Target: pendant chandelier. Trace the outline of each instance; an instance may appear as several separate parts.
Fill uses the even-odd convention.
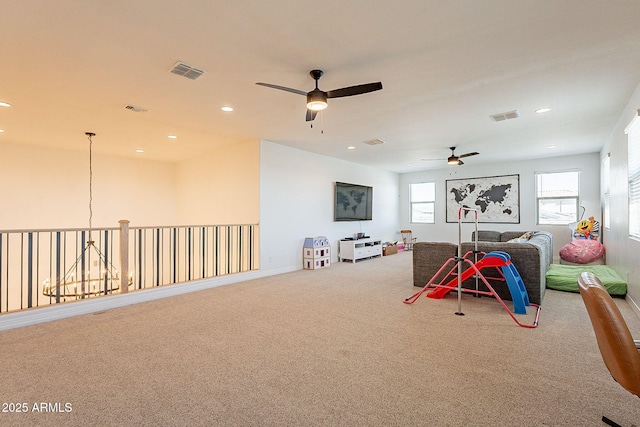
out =
[[[83,249],[75,261],[58,283],[51,283],[49,278],[45,279],[43,286],[43,294],[50,297],[63,298],[71,297],[79,298],[112,293],[120,289],[120,281],[119,272],[100,250],[96,245],[92,237],[92,204],[93,200],[92,187],[93,172],[92,167],[92,138],[96,133],[86,132],[89,142],[89,220],[88,239]]]

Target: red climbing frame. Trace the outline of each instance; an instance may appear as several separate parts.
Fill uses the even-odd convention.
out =
[[[458,290],[458,310],[455,314],[462,315],[461,306],[461,293],[471,293],[479,296],[483,295],[494,296],[519,327],[537,328],[541,307],[537,304],[529,303],[528,305],[536,308],[536,316],[533,324],[526,324],[519,321],[497,293],[480,270],[487,268],[492,268],[499,273],[499,277],[490,277],[491,279],[506,280],[500,268],[502,264],[490,259],[482,259],[477,262],[477,257],[480,253],[477,249],[477,210],[465,208],[460,208],[458,214],[459,233],[458,252],[458,257],[449,258],[430,280],[421,290],[404,299],[404,304],[413,304],[425,291],[434,290],[426,295],[431,298],[442,298],[452,290]],[[475,211],[476,232],[475,237],[475,250],[467,252],[464,256],[461,256],[461,244],[460,240],[461,216],[462,210]],[[462,282],[472,277],[476,277],[476,289],[467,289],[462,287]],[[477,280],[482,280],[489,291],[479,291]],[[448,272],[439,283],[434,283],[436,278],[446,271]],[[469,259],[474,254],[475,263]],[[469,266],[463,272],[463,264]]]

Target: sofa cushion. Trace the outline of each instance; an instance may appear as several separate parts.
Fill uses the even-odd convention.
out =
[[[507,242],[513,239],[520,238],[530,238],[536,232],[528,231],[508,231],[502,232],[491,230],[478,230],[478,241],[493,242]],[[471,241],[475,241],[475,230],[471,235]]]
[[[497,231],[489,230],[478,230],[478,241],[496,242],[500,242],[501,233]],[[475,230],[472,234],[471,240],[474,241],[475,239]]]
[[[415,242],[413,249],[413,276],[414,286],[423,287],[433,278],[436,284],[442,280],[448,271],[443,272],[439,275],[434,277],[437,271],[451,258],[457,256],[457,245],[449,242]]]

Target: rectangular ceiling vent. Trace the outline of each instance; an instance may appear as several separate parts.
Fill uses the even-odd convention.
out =
[[[148,110],[142,107],[130,104],[129,104],[125,106],[125,109],[135,112],[147,112]]]
[[[508,112],[491,115],[490,118],[495,122],[506,121],[504,120],[514,119],[519,117],[519,114],[517,110],[513,110]]]
[[[377,139],[371,139],[373,140],[364,141],[365,144],[372,145],[372,146],[384,144],[384,141]]]
[[[201,76],[205,72],[195,68],[181,61],[177,61],[171,69],[171,73],[183,76],[189,79],[194,80]]]

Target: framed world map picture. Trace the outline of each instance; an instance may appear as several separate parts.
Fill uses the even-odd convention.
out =
[[[372,220],[372,210],[373,188],[368,186],[336,182],[335,187],[335,194],[334,217],[334,221],[349,221]]]
[[[458,222],[458,211],[462,208],[474,209],[478,211],[478,223],[520,223],[519,206],[519,174],[509,175],[451,180],[446,180],[446,223]],[[475,222],[475,217],[473,211],[461,210],[462,222]]]

